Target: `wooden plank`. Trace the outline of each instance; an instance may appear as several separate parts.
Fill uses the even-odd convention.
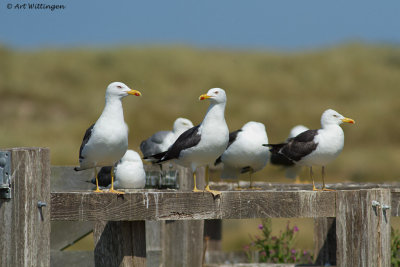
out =
[[[0,199],[0,234],[2,241],[0,248],[0,266],[50,266],[50,155],[49,148],[14,148],[9,150],[11,155],[11,175],[12,199]],[[38,208],[38,201],[46,202],[47,207]]]
[[[163,231],[164,235],[163,242],[163,262],[164,266],[192,266],[194,267],[202,265],[203,245],[203,241],[204,221],[200,220],[194,220],[191,218],[187,218],[193,220],[180,221],[173,221],[169,220],[165,222]],[[192,190],[194,185],[193,180],[193,176],[190,170],[186,168],[178,167],[179,175],[179,188],[182,190]],[[204,188],[205,184],[205,168],[199,168],[197,171],[197,188]],[[191,203],[187,202],[185,205],[190,209]]]
[[[337,266],[366,266],[390,266],[390,221],[391,213],[382,209],[381,206],[373,207],[373,201],[377,201],[381,204],[388,205],[391,201],[390,189],[374,189],[372,190],[348,191],[338,191],[337,202],[336,232],[337,234]]]
[[[102,221],[96,221],[94,229],[94,235],[95,247],[94,251],[95,259],[95,266],[119,266],[123,267],[134,266],[138,266],[142,267],[146,266],[146,251],[145,228],[145,221],[130,221],[114,222],[110,221],[106,222]]]
[[[353,190],[364,189],[387,188],[391,188],[389,189],[400,191],[400,182],[380,183],[356,183],[346,182],[344,183],[327,184],[327,187],[338,190]],[[261,188],[265,190],[274,191],[287,191],[312,190],[312,184],[298,184],[280,183],[258,182],[253,182],[253,186]],[[213,189],[225,191],[233,190],[237,187],[237,183],[221,182],[211,182],[210,184]],[[249,186],[249,182],[241,181],[241,186],[245,187],[245,188]]]
[[[79,267],[94,267],[94,255],[93,251],[65,251],[51,250],[50,266],[53,267],[64,267],[68,266]]]
[[[146,221],[146,250],[147,266],[151,267],[152,266],[159,266],[162,264],[163,238],[164,221]]]
[[[314,221],[314,263],[324,266],[327,265],[328,266],[336,265],[336,218],[315,218]]]
[[[70,221],[51,221],[51,231],[50,238],[51,250],[61,250],[75,243],[75,242],[88,234],[93,231],[93,222],[87,221],[88,222]]]
[[[214,219],[271,218],[282,217],[286,218],[297,217],[336,217],[335,204],[336,192],[290,191],[283,192],[275,191],[223,191],[220,197],[215,198],[209,193],[196,193],[184,191],[162,190],[129,190],[123,195],[96,193],[86,191],[78,192],[55,192],[51,194],[52,207],[51,212],[51,220],[58,220],[89,221],[102,220],[123,221],[142,220],[191,220]]]

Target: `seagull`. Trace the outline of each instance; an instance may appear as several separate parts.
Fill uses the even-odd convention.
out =
[[[170,147],[167,151],[151,156],[159,160],[155,163],[161,163],[166,161],[173,160],[180,165],[191,168],[193,174],[194,184],[193,192],[203,192],[197,188],[196,183],[196,176],[195,172],[198,167],[206,166],[206,184],[205,191],[212,193],[214,197],[222,193],[209,188],[208,164],[212,164],[226,149],[229,141],[229,131],[225,119],[224,114],[226,103],[226,94],[224,90],[220,88],[212,88],[207,93],[200,96],[199,99],[202,100],[209,99],[210,104],[206,114],[201,124],[193,127],[181,134],[175,142]]]
[[[228,146],[224,153],[215,161],[214,166],[223,163],[223,170],[221,174],[221,178],[225,178],[236,179],[240,173],[249,172],[250,185],[249,189],[253,189],[252,184],[252,174],[264,168],[267,163],[269,155],[269,150],[265,147],[262,146],[262,144],[268,143],[268,139],[265,126],[263,123],[251,121],[245,124],[241,129],[234,131],[229,134],[229,141]],[[237,189],[240,189],[239,185]]]
[[[128,150],[125,154],[121,159],[116,165],[114,169],[114,174],[115,178],[114,187],[117,189],[140,189],[145,187],[146,181],[146,174],[143,165],[142,161],[139,154],[133,150]],[[111,184],[111,166],[106,166],[101,168],[100,172],[98,174],[98,185],[106,187]],[[96,184],[96,180],[94,177],[91,181],[92,183]]]
[[[300,181],[298,178],[298,174],[303,166],[297,165],[293,162],[295,161],[290,160],[286,157],[283,155],[279,153],[272,153],[270,159],[270,163],[274,165],[281,166],[285,169],[285,176],[288,178],[293,179],[297,178],[295,183],[300,183]],[[306,131],[310,129],[305,126],[301,125],[297,125],[292,128],[286,141],[287,142],[292,138],[296,137],[296,136],[305,131]]]
[[[328,109],[321,115],[321,124],[322,128],[317,130],[308,130],[300,134],[284,143],[278,144],[263,144],[269,147],[272,154],[277,153],[284,155],[288,159],[301,166],[308,166],[310,169],[310,175],[313,185],[313,190],[317,191],[314,181],[313,175],[312,166],[322,166],[322,180],[323,182],[322,191],[334,191],[326,188],[324,179],[325,171],[325,166],[339,155],[343,148],[344,144],[344,133],[342,129],[339,125],[344,122],[355,124],[354,119],[347,118],[332,109]]]
[[[141,142],[140,147],[143,157],[147,157],[156,154],[166,151],[176,140],[182,133],[194,126],[192,122],[185,118],[177,118],[174,123],[172,131],[160,131],[155,133],[147,139]]]
[[[122,104],[122,98],[131,95],[139,96],[142,94],[139,91],[130,89],[128,86],[120,82],[113,82],[107,87],[105,97],[105,106],[102,113],[97,121],[86,130],[79,152],[79,160],[80,166],[74,169],[77,171],[93,168],[96,181],[96,188],[95,192],[104,192],[99,189],[98,182],[97,167],[110,166],[114,166],[117,161],[124,155],[128,147],[128,127],[124,120]],[[111,188],[108,192],[122,194],[123,192],[114,190],[114,167],[112,167],[110,172],[111,176]]]

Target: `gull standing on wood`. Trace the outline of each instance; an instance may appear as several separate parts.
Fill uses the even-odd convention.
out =
[[[157,163],[161,163],[170,160],[175,160],[177,164],[191,168],[193,173],[194,185],[193,191],[196,192],[203,192],[197,189],[196,182],[196,172],[197,167],[206,166],[206,185],[205,190],[211,193],[215,196],[220,194],[220,191],[210,190],[209,183],[208,164],[212,164],[226,149],[229,141],[229,131],[225,119],[224,114],[226,103],[226,94],[224,90],[219,88],[214,88],[209,90],[206,94],[201,95],[198,99],[202,100],[209,99],[210,104],[206,114],[201,124],[194,127],[182,133],[167,151],[151,156],[153,158],[158,159]]]
[[[265,126],[264,124],[258,122],[250,121],[244,125],[241,129],[234,131],[229,134],[229,141],[228,146],[224,153],[215,161],[215,166],[223,162],[223,170],[221,174],[222,179],[230,178],[231,179],[237,179],[239,174],[242,173],[249,172],[249,176],[250,184],[249,189],[254,189],[252,186],[252,174],[264,168],[268,162],[269,154],[269,150],[265,147],[261,145],[268,143],[268,139]],[[240,189],[239,182],[238,183],[238,189]]]
[[[115,176],[114,187],[117,189],[140,189],[145,187],[146,181],[146,174],[143,165],[142,161],[139,154],[133,150],[127,150],[125,154],[121,159],[116,165],[114,169],[114,178]],[[100,186],[108,187],[111,183],[111,166],[107,166],[101,168],[98,174],[98,182]],[[96,185],[95,177],[90,181]]]
[[[313,190],[316,191],[312,170],[312,166],[322,166],[322,179],[323,183],[322,190],[327,191],[333,191],[326,188],[324,179],[325,171],[325,166],[339,155],[343,148],[344,144],[344,133],[342,129],[339,125],[344,122],[355,124],[354,119],[346,118],[337,112],[331,109],[327,109],[321,116],[321,124],[322,128],[317,130],[308,130],[289,140],[288,142],[280,144],[264,144],[270,148],[271,153],[278,153],[283,155],[288,159],[302,166],[308,166],[310,169],[310,174],[313,185]]]
[[[283,155],[279,153],[271,153],[270,162],[273,165],[282,166],[285,170],[285,176],[290,179],[296,179],[295,183],[298,184],[302,182],[299,179],[298,175],[301,170],[302,166],[294,164],[296,163]],[[301,133],[306,131],[310,129],[305,126],[301,125],[297,125],[292,128],[286,141],[287,142]]]
[[[117,161],[120,160],[127,150],[128,146],[128,127],[124,120],[122,104],[122,98],[131,95],[140,96],[141,92],[131,89],[123,83],[119,82],[112,82],[107,88],[105,96],[105,106],[102,113],[97,121],[86,130],[80,149],[79,156],[79,160],[80,166],[74,169],[77,171],[93,168],[96,181],[96,188],[95,192],[104,192],[98,188],[98,177],[96,167],[110,166],[114,166]],[[122,194],[124,193],[114,190],[114,167],[111,168],[111,187],[109,192]]]
[[[141,142],[140,147],[143,157],[147,157],[166,151],[176,140],[182,133],[189,129],[193,127],[193,123],[189,120],[184,118],[177,118],[174,123],[172,131],[160,131],[155,133],[147,139]]]

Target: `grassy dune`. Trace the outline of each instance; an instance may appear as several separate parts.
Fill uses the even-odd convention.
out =
[[[400,122],[400,48],[350,44],[323,50],[298,53],[282,53],[191,49],[187,47],[132,47],[109,49],[83,49],[24,52],[12,50],[4,47],[0,48],[0,147],[29,146],[45,146],[51,148],[52,163],[58,165],[77,165],[79,148],[85,129],[96,120],[103,108],[105,87],[112,81],[122,81],[143,93],[143,97],[129,97],[124,100],[125,117],[130,129],[130,147],[137,150],[141,141],[156,131],[170,129],[175,118],[180,116],[189,118],[196,124],[202,120],[208,104],[198,100],[198,96],[214,86],[226,89],[228,97],[226,117],[230,130],[234,130],[251,120],[263,122],[266,126],[270,142],[279,142],[285,139],[291,127],[300,123],[313,128],[319,127],[320,114],[328,107],[356,120],[356,125],[343,125],[346,137],[344,150],[337,160],[328,166],[327,181],[397,181],[400,177]],[[286,181],[279,169],[268,166],[257,174],[255,179],[273,181]]]

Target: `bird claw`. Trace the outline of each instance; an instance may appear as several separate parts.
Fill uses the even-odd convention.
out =
[[[252,187],[254,186],[250,187],[249,186],[248,190],[262,190],[262,188],[258,187]]]
[[[126,194],[124,192],[115,190],[116,189],[111,189],[110,188],[109,193],[122,194]]]
[[[212,190],[208,187],[210,186],[208,185],[206,186],[204,191],[210,192],[215,197],[222,194],[221,193],[220,191]]]
[[[324,188],[323,186],[322,191],[337,191],[334,189],[329,189],[325,187]]]
[[[197,187],[193,187],[195,188],[191,191],[194,192],[204,192],[201,190],[197,189]]]
[[[105,191],[104,190],[100,190],[98,187],[97,189],[92,192],[99,193],[104,193]]]

